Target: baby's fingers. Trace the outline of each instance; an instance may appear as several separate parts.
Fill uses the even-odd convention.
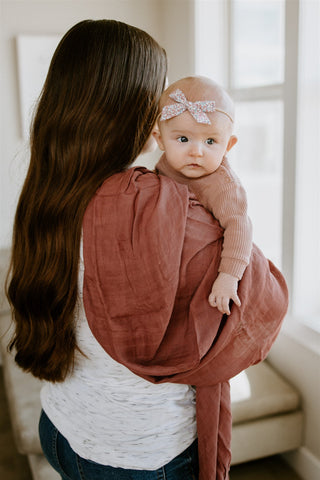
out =
[[[211,293],[209,296],[208,300],[210,305],[213,307],[217,307],[216,298],[215,294]]]
[[[232,297],[232,299],[236,305],[240,307],[241,306],[241,302],[237,294],[234,294]]]
[[[212,307],[216,307],[221,313],[229,315],[230,314],[229,303],[230,300],[229,297],[215,296],[212,293],[209,297],[209,302]]]
[[[217,307],[220,312],[225,314],[230,315],[229,303],[230,301],[229,297],[221,297],[217,302]]]

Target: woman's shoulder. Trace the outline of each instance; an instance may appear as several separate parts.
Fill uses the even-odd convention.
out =
[[[97,196],[111,196],[124,194],[131,195],[145,189],[150,189],[155,192],[165,190],[169,194],[173,190],[186,197],[188,191],[186,187],[181,185],[177,185],[174,181],[169,178],[161,176],[154,171],[142,166],[134,166],[122,172],[117,173],[105,180],[97,192]]]

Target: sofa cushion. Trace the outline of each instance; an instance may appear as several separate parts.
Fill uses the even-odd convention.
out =
[[[7,346],[11,333],[9,329],[11,319],[9,314],[0,316],[0,322],[1,352],[3,368],[5,388],[8,401],[11,422],[17,448],[20,453],[25,454],[41,452],[40,442],[38,436],[38,423],[41,409],[40,396],[41,382],[30,374],[23,372],[16,364],[13,356],[7,350]]]
[[[54,470],[43,455],[33,455],[28,456],[29,463],[32,474],[33,480],[61,480],[61,476]]]
[[[231,446],[232,456],[231,464],[233,465],[254,460],[260,458],[285,452],[296,449],[301,446],[302,442],[303,426],[303,414],[301,410],[297,410],[292,412],[263,418],[247,422],[238,423],[233,425]]]
[[[277,414],[292,412],[298,408],[300,403],[299,393],[286,381],[265,361],[245,370],[231,380],[231,390],[232,410],[233,424],[259,419]]]

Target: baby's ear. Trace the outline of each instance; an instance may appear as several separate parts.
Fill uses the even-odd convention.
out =
[[[231,135],[233,136],[230,136],[227,146],[226,151],[229,152],[235,144],[236,144],[238,140],[236,136],[235,135]]]
[[[158,146],[160,149],[160,150],[164,151],[165,149],[163,144],[161,135],[159,127],[156,123],[152,131],[152,134],[157,142]]]

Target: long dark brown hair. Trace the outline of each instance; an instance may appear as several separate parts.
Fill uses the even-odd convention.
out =
[[[78,263],[83,216],[89,201],[106,178],[127,168],[138,156],[152,131],[157,115],[157,105],[165,83],[167,65],[165,51],[144,31],[115,20],[85,20],[72,27],[62,39],[53,56],[35,114],[31,131],[31,156],[29,168],[18,203],[14,225],[11,265],[7,282],[7,295],[12,308],[15,329],[9,348],[15,350],[15,359],[18,365],[38,378],[53,381],[63,381],[73,367],[75,351],[77,347],[74,329],[74,311],[77,299]]]

